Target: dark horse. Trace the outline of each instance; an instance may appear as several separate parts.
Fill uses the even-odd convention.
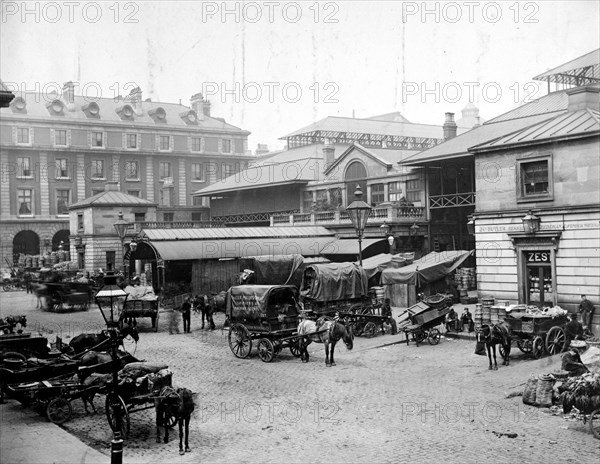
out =
[[[193,393],[189,390],[185,388],[174,388],[170,386],[165,386],[160,391],[158,398],[155,399],[157,435],[157,443],[160,443],[160,427],[162,426],[165,430],[164,443],[168,443],[169,437],[169,432],[167,424],[169,416],[177,419],[179,430],[179,436],[180,440],[179,447],[179,454],[182,455],[186,452],[191,452],[188,441],[189,437],[189,425],[192,413],[195,407],[193,399]],[[185,423],[185,451],[183,447],[183,427]]]
[[[108,348],[110,339],[110,336],[105,330],[98,334],[81,334],[75,337],[69,342],[69,346],[76,355],[80,354],[92,348],[99,350]],[[121,344],[124,338],[131,336],[137,343],[139,340],[139,334],[137,328],[132,326],[127,325],[120,329],[118,337]]]
[[[503,350],[503,365],[509,366],[509,359],[512,341],[512,332],[510,326],[504,322],[502,322],[492,326],[486,325],[482,325],[482,332],[483,342],[485,343],[489,360],[489,369],[497,370],[498,368],[496,358],[496,345],[501,345],[501,356]],[[494,366],[492,366],[492,352],[493,350]]]
[[[300,337],[298,340],[301,357],[302,362],[309,362],[309,354],[307,348],[312,341],[325,344],[326,364],[327,367],[335,366],[334,355],[335,345],[341,338],[349,351],[352,349],[354,336],[351,327],[347,327],[341,323],[321,317],[316,321],[307,320],[301,321],[298,327],[298,334]]]

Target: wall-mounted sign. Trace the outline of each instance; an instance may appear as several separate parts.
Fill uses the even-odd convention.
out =
[[[526,253],[527,259],[527,263],[550,263],[550,252],[548,251],[529,251],[527,252]]]

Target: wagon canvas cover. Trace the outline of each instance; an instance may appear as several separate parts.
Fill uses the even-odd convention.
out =
[[[433,252],[428,254],[410,265],[400,268],[388,268],[382,271],[381,280],[381,285],[404,284],[409,284],[421,286],[428,283],[434,282],[444,277],[449,274],[461,265],[474,251],[456,250],[457,251]]]
[[[256,256],[240,259],[242,266],[255,271],[257,284],[262,284],[283,285],[297,283],[292,281],[294,275],[303,264],[304,262],[302,255],[294,254],[292,255],[270,255]]]
[[[348,262],[346,263],[338,263],[318,264],[307,266],[304,272],[303,280],[301,290],[302,297],[324,302],[347,299],[360,298],[368,294],[368,278],[366,272],[358,264]],[[315,278],[310,277],[311,273]]]
[[[297,298],[297,288],[293,286],[253,285],[244,285],[230,288],[227,293],[227,306],[226,313],[232,320],[249,319],[257,319],[270,317],[269,310],[269,304],[274,302],[269,300],[276,294],[275,299],[279,302],[292,302],[294,298]]]

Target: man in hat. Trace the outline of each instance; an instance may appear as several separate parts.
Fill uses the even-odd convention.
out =
[[[582,341],[575,340],[571,342],[569,351],[563,355],[562,362],[562,370],[569,372],[569,377],[579,376],[589,372],[588,368],[584,365],[582,361],[580,356],[580,352],[586,347],[586,343]]]
[[[587,298],[585,294],[581,294],[581,300],[578,310],[582,317],[582,321],[581,321],[585,331],[586,331],[593,335],[591,328],[591,324],[593,316],[595,310],[594,306]]]
[[[577,314],[573,313],[570,316],[570,321],[566,324],[565,328],[566,342],[568,347],[570,345],[571,341],[576,340],[583,340],[584,332],[582,324],[578,321]]]

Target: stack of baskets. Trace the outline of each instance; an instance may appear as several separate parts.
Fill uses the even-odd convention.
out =
[[[491,308],[494,304],[494,299],[492,298],[483,298],[482,301],[482,324],[487,325],[485,324],[489,325],[492,323],[491,316]],[[496,323],[497,321],[497,312],[496,314]]]
[[[480,330],[482,326],[482,305],[478,303],[479,304],[476,304],[473,318],[474,322],[474,327],[476,331]]]
[[[543,407],[548,407],[552,406],[552,398],[554,381],[554,377],[549,374],[545,374],[539,376],[536,389],[536,394],[535,401],[536,405]]]

